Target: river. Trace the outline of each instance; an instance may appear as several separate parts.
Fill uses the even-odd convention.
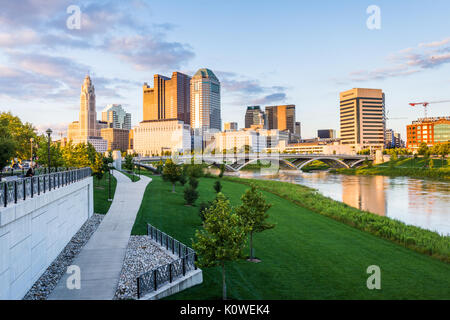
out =
[[[307,173],[291,170],[280,171],[275,174],[263,171],[243,171],[231,175],[246,178],[268,179],[289,182],[304,185],[316,189],[324,195],[347,204],[356,208],[392,218],[408,224],[417,226],[446,235],[450,235],[450,183],[446,182],[405,177],[367,176],[357,176],[334,174],[322,171]]]

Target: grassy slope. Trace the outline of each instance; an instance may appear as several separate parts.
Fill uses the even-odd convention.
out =
[[[102,179],[99,181],[94,177],[94,213],[106,214],[108,211],[111,204],[108,200],[109,186],[109,174],[104,174]],[[116,180],[113,175],[111,178],[111,192],[113,198],[116,187]]]
[[[308,210],[270,193],[264,192],[267,200],[274,205],[270,210],[271,221],[277,224],[276,228],[256,235],[254,243],[257,257],[262,259],[262,263],[254,264],[244,261],[228,264],[227,280],[229,297],[237,299],[450,299],[450,265],[418,253]],[[182,186],[177,186],[177,193],[172,195],[170,183],[162,182],[160,177],[153,176],[153,181],[149,185],[133,229],[132,234],[145,234],[147,221],[186,244],[190,245],[196,229],[201,228],[201,222],[198,216],[198,207],[184,207]],[[174,299],[218,299],[221,295],[221,277],[218,267],[204,270],[204,283],[169,298]],[[366,289],[366,268],[371,265],[379,265],[382,271],[382,291],[373,291]],[[248,187],[228,181],[222,181],[223,191],[235,205],[239,204],[241,195]],[[201,179],[199,187],[200,195],[198,203],[214,198],[213,184],[215,179]]]
[[[417,158],[419,159],[404,158],[406,159],[400,159],[394,162],[394,167],[390,168],[388,162],[377,165],[375,165],[371,168],[364,167],[355,169],[337,169],[336,172],[346,174],[369,175],[403,176],[408,176],[418,178],[429,178],[443,180],[450,180],[450,167],[448,164],[448,160],[437,159],[433,159],[434,166],[432,169],[428,168],[430,159]]]

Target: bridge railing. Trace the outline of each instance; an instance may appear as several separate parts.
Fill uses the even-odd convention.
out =
[[[175,280],[184,276],[189,272],[197,269],[196,264],[197,256],[194,250],[190,248],[163,232],[149,224],[147,226],[147,235],[154,241],[166,250],[177,256],[177,259],[167,264],[160,266],[142,274],[137,279],[137,295],[138,299],[148,293],[156,291],[163,286],[174,281]]]
[[[21,178],[11,181],[4,181],[0,182],[0,204],[2,207],[6,207],[10,204],[14,203],[15,204],[19,201],[24,201],[28,198],[32,198],[37,195],[57,189],[79,181],[91,176],[91,168],[82,168],[80,169],[76,169],[39,175],[25,178]]]

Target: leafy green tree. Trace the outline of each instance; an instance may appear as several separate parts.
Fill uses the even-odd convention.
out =
[[[253,232],[261,232],[275,227],[275,225],[267,222],[268,216],[267,211],[271,208],[271,204],[267,203],[262,194],[258,189],[255,184],[252,184],[250,188],[243,194],[241,198],[242,204],[238,207],[236,212],[241,218],[244,223],[248,228],[249,233],[250,261],[254,260],[253,253]]]
[[[65,166],[65,162],[63,156],[63,150],[59,142],[51,142],[50,147],[50,167],[56,169]],[[47,167],[48,165],[48,136],[42,135],[37,138],[37,149],[36,151],[37,163]]]
[[[127,171],[128,170],[132,171],[133,169],[133,156],[131,154],[127,154],[125,157],[125,160],[124,167]]]
[[[214,185],[214,189],[216,193],[217,193],[221,192],[222,188],[222,186],[220,182],[220,181],[217,180]]]
[[[199,195],[198,191],[191,185],[189,185],[185,187],[184,192],[184,197],[186,205],[194,205],[195,201],[198,199]]]
[[[15,116],[10,112],[0,112],[0,121],[6,125],[11,136],[16,146],[14,156],[22,160],[31,159],[31,144],[30,140],[32,137],[35,141],[37,137],[36,130],[30,122],[23,123],[19,117]]]
[[[200,268],[204,268],[216,266],[220,266],[222,270],[222,292],[223,298],[225,301],[227,297],[226,280],[226,263],[236,261],[243,258],[242,251],[245,245],[245,241],[248,230],[244,225],[240,216],[234,213],[229,201],[225,197],[222,193],[219,193],[216,200],[210,208],[206,210],[205,214],[204,229],[196,231],[193,246],[199,256],[197,264]]]
[[[8,129],[7,119],[0,119],[0,173],[4,168],[14,156],[16,151],[16,144],[13,138]],[[0,179],[1,181],[1,174]]]
[[[424,142],[422,142],[419,146],[418,153],[419,155],[423,155],[426,156],[429,150],[429,149],[426,143]]]
[[[197,189],[199,182],[195,177],[190,177],[189,180],[189,184],[193,189]]]
[[[178,180],[179,182],[179,179],[181,175],[181,170],[179,166],[174,163],[171,159],[167,159],[164,166],[162,173],[163,180],[172,182],[172,192],[175,193],[175,185]]]

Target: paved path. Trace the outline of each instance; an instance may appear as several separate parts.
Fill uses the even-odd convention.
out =
[[[50,300],[112,300],[116,290],[133,224],[138,211],[147,185],[152,180],[142,175],[140,181],[133,183],[129,178],[117,171],[114,171],[114,175],[117,180],[117,185],[113,202],[108,212],[99,226],[72,264],[80,267],[81,275],[81,289],[67,289],[66,282],[69,275],[65,274],[60,280],[58,284],[49,297]]]

